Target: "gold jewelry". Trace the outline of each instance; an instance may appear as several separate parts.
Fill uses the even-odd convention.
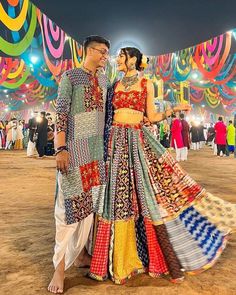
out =
[[[122,113],[121,114],[127,113],[128,114],[144,114],[142,112],[135,110],[131,109],[127,109],[121,108],[123,109],[118,109],[114,111],[114,113],[118,114]]]
[[[135,64],[130,64],[129,68],[128,66],[129,71],[131,71],[135,69]]]
[[[140,67],[144,69],[147,68],[149,61],[149,59],[144,55],[143,54]]]
[[[130,77],[128,77],[124,76],[121,80],[121,84],[124,86],[125,90],[125,91],[129,91],[132,86],[137,83],[139,79],[138,78],[138,74],[136,74]]]

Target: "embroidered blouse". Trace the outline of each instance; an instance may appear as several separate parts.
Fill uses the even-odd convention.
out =
[[[129,92],[123,91],[117,91],[116,93],[117,82],[114,89],[113,104],[114,109],[117,110],[121,108],[127,108],[142,112],[143,112],[144,114],[146,105],[147,89],[147,79],[143,78],[141,81],[141,91],[135,90],[127,91]]]

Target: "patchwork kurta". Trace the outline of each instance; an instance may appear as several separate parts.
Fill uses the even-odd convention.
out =
[[[103,141],[104,125],[105,109],[107,86],[108,82],[106,76],[101,73],[97,73],[95,77],[81,69],[74,69],[64,73],[60,84],[57,101],[57,132],[65,131],[66,135],[66,144],[69,154],[69,167],[67,175],[63,173],[61,186],[65,200],[65,205],[66,223],[71,224],[79,221],[85,218],[95,210],[97,202],[97,197],[102,194],[105,186],[105,169],[103,159]]]

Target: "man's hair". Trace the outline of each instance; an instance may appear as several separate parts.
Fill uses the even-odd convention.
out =
[[[180,113],[180,118],[183,119],[184,119],[185,115],[184,117],[184,113]]]
[[[45,117],[46,116],[46,112],[44,111],[42,111],[39,113]]]
[[[87,48],[92,44],[94,43],[105,44],[109,50],[110,48],[110,42],[106,39],[102,37],[96,35],[92,35],[87,37],[86,37],[83,43],[83,44],[85,55],[87,54]]]
[[[223,121],[223,118],[221,116],[217,119],[220,121]]]
[[[229,124],[232,124],[232,120],[229,120]]]

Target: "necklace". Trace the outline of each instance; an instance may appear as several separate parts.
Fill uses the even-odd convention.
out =
[[[125,91],[129,91],[132,86],[137,83],[139,79],[138,78],[138,74],[136,74],[130,77],[128,77],[124,76],[121,81],[121,84],[124,86],[125,90]]]

